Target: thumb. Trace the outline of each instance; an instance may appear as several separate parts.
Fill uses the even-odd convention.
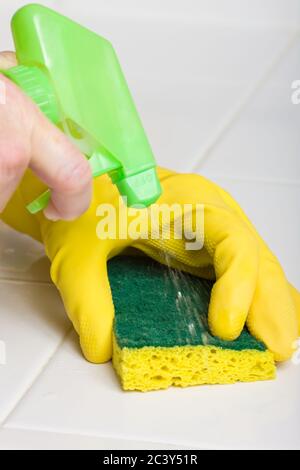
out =
[[[296,315],[296,308],[284,273],[279,263],[275,263],[272,257],[264,256],[261,259],[257,285],[252,305],[249,314],[247,322],[248,327],[252,335],[261,340],[274,354],[275,360],[280,362],[289,359],[294,351],[294,344],[297,339],[298,333],[298,323]]]
[[[51,267],[51,276],[61,295],[68,315],[74,326],[74,327],[80,338],[80,343],[83,353],[87,360],[93,363],[104,363],[110,360],[112,356],[112,333],[114,314],[114,309],[107,271],[107,257],[102,253],[99,258],[95,253],[91,253],[89,249],[84,250],[80,249],[80,255],[75,254],[74,246],[71,250],[66,247],[62,247],[57,253]]]

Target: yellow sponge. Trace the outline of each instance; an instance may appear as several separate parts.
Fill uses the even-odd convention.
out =
[[[173,386],[184,387],[205,384],[226,384],[275,379],[276,369],[273,354],[261,343],[255,339],[245,330],[237,341],[226,342],[212,336],[209,332],[207,321],[207,315],[212,283],[201,279],[166,268],[146,258],[121,257],[109,262],[109,273],[116,313],[113,343],[113,365],[121,381],[124,390],[146,391],[164,389]]]

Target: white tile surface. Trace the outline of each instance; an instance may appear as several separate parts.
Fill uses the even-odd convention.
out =
[[[288,448],[300,447],[299,397],[300,385],[299,366],[286,365],[280,370],[277,381],[251,384],[240,384],[232,386],[198,387],[187,389],[175,389],[147,394],[122,392],[110,365],[92,366],[83,360],[77,349],[75,336],[71,335],[8,421],[6,426],[16,428],[82,434],[166,443],[182,446],[205,448]]]
[[[70,328],[70,324],[66,317],[62,304],[56,291],[53,286],[28,284],[18,282],[12,283],[0,282],[0,340],[5,344],[6,354],[6,365],[0,365],[0,423],[7,417],[18,401],[30,386],[54,352]]]
[[[9,228],[0,221],[0,280],[3,279],[34,281],[45,283],[50,283],[50,264],[47,258],[46,258],[43,246],[29,238],[18,233]]]
[[[291,85],[293,81],[300,78],[300,39],[299,39],[271,76],[248,105],[235,125],[229,130],[220,143],[204,161],[197,166],[203,175],[220,175],[224,176],[273,180],[296,181],[300,184],[300,160],[299,156],[300,142],[299,124],[300,116],[300,105],[292,104],[291,100],[292,92]]]
[[[168,444],[164,445],[156,443],[109,438],[68,434],[51,433],[38,431],[10,429],[2,429],[0,432],[0,450],[88,450],[173,450],[177,448]]]
[[[239,203],[264,239],[279,259],[290,281],[293,282],[300,290],[300,250],[299,246],[300,232],[300,221],[299,217],[300,207],[300,185],[292,185],[265,183],[260,181],[240,181],[214,177],[213,180],[229,192]]]

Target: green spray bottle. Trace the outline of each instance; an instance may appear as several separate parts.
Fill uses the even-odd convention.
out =
[[[68,135],[89,160],[94,178],[107,173],[111,178],[129,207],[141,206],[148,207],[157,201],[161,194],[161,186],[157,175],[155,159],[114,50],[110,42],[54,11],[38,4],[30,4],[17,11],[12,20],[12,29],[19,66],[1,72],[28,94],[49,119]],[[31,213],[36,213],[46,208],[51,196],[50,189],[27,207]]]

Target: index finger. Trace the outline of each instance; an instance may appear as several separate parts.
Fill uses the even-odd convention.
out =
[[[11,81],[5,79],[7,114],[10,118],[6,120],[8,128],[12,136],[11,141],[20,140],[28,149],[28,165],[43,182],[53,190],[50,203],[44,213],[51,221],[60,219],[71,220],[79,216],[88,209],[90,203],[92,190],[92,178],[91,171],[86,159],[81,153],[68,139],[64,134],[47,119],[33,102],[27,97]],[[17,65],[16,55],[12,52],[2,52],[0,56],[0,68],[4,70]]]

